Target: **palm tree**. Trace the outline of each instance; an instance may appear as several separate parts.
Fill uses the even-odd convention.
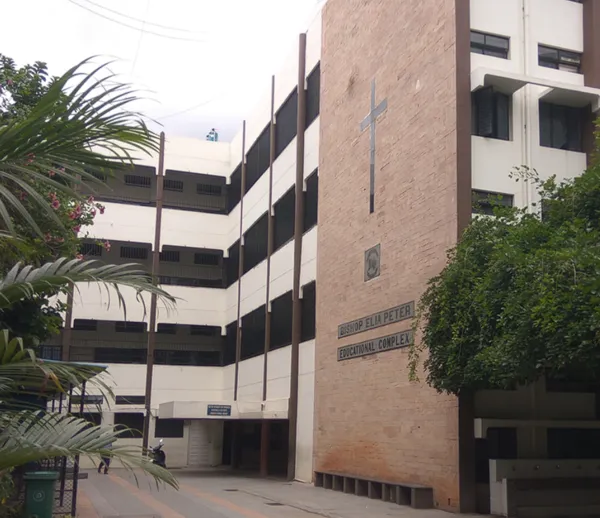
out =
[[[158,140],[156,134],[149,130],[139,114],[127,109],[137,96],[127,85],[116,83],[113,75],[104,75],[106,66],[102,64],[90,73],[84,73],[82,68],[90,63],[86,60],[68,71],[54,82],[47,92],[25,118],[0,122],[0,239],[19,239],[17,221],[39,235],[41,231],[35,218],[14,192],[23,192],[49,218],[62,225],[46,198],[39,193],[49,188],[66,193],[74,199],[79,198],[78,187],[81,183],[101,185],[97,174],[122,170],[134,164],[133,155],[156,151]],[[64,391],[66,386],[79,384],[84,381],[100,384],[103,390],[108,390],[95,376],[101,371],[101,367],[63,362],[47,362],[36,358],[33,352],[24,348],[21,339],[9,336],[9,331],[0,330],[0,438],[0,489],[13,468],[29,462],[56,457],[86,455],[98,458],[108,453],[107,447],[121,433],[108,426],[95,426],[76,416],[42,414],[34,409],[15,410],[10,401],[19,392],[43,393]],[[125,311],[125,305],[119,287],[134,288],[138,294],[150,293],[172,308],[176,300],[156,285],[155,281],[137,265],[104,265],[97,262],[62,258],[37,268],[31,265],[16,264],[0,280],[0,312],[23,300],[55,295],[77,289],[77,282],[97,282],[116,298]],[[158,479],[176,487],[176,481],[170,473],[150,463],[138,448],[116,447],[109,452],[127,467],[139,467]]]

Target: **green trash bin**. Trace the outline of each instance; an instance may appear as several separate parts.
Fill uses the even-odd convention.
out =
[[[55,484],[60,473],[46,470],[42,472],[29,472],[24,474],[24,479],[26,486],[25,511],[24,518],[52,518],[55,496]]]

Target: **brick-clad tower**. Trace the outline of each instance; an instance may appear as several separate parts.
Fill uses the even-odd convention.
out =
[[[447,251],[456,242],[459,230],[470,216],[469,0],[330,0],[323,10],[323,27],[319,209],[315,416],[315,470],[387,481],[420,483],[433,487],[436,503],[440,508],[459,509],[459,403],[457,398],[439,395],[423,383],[409,383],[407,348],[338,361],[337,347],[363,342],[411,329],[410,319],[338,339],[338,325],[419,299],[428,281],[444,267]],[[368,128],[361,130],[361,121],[370,112],[373,80],[375,84],[375,106],[387,99],[387,108],[376,118],[374,211],[370,214],[370,172],[371,136]],[[365,282],[365,251],[380,244],[380,276]]]

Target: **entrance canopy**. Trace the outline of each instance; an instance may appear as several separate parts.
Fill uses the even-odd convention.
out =
[[[255,419],[288,419],[288,413],[289,401],[288,398],[261,402],[241,401],[173,401],[160,404],[158,414],[159,419],[203,419],[226,420]]]

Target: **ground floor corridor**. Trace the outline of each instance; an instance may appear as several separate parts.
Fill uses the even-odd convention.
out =
[[[174,470],[180,485],[179,491],[169,488],[157,488],[152,480],[142,475],[138,475],[138,484],[131,473],[118,469],[106,476],[90,471],[88,479],[80,483],[77,517],[82,518],[312,518],[320,517],[349,518],[407,517],[412,518],[450,518],[455,515],[436,510],[415,510],[411,508],[322,489],[306,484],[241,476],[232,472],[214,471],[197,472],[184,470]]]

